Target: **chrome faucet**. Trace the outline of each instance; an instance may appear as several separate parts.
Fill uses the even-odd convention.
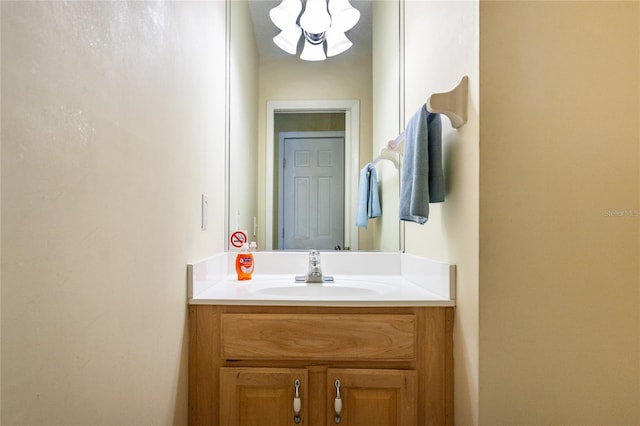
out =
[[[306,275],[296,276],[295,278],[296,282],[315,283],[313,284],[328,282],[333,282],[333,277],[329,276],[323,275],[321,266],[320,253],[318,250],[311,250],[309,253],[309,258],[308,271]]]
[[[309,259],[308,272],[306,276],[306,283],[323,283],[323,277],[320,260],[320,252],[316,250],[311,250],[309,253]]]

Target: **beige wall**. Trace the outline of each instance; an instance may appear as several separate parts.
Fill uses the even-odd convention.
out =
[[[2,126],[2,424],[13,425],[151,425],[186,424],[187,411],[186,263],[223,250],[222,209],[211,208],[208,231],[200,231],[200,194],[207,193],[211,200],[223,200],[224,162],[224,137],[224,36],[225,7],[223,2],[23,2],[15,3],[1,2]]]
[[[372,104],[373,108],[372,129],[372,159],[376,158],[382,148],[387,146],[388,141],[393,139],[401,132],[400,113],[400,40],[399,36],[400,26],[400,11],[399,2],[393,1],[373,1],[372,68]],[[371,249],[396,251],[400,248],[399,237],[399,171],[390,161],[380,161],[376,166],[382,214],[380,218],[369,221],[368,232],[373,234]]]
[[[229,192],[229,222],[230,232],[239,229],[246,231],[250,239],[254,241],[253,230],[253,217],[257,217],[258,189],[257,166],[258,148],[258,76],[259,60],[252,23],[247,1],[234,0],[229,7],[230,18],[229,63],[229,135],[230,139],[229,148],[229,187],[234,189]]]
[[[469,77],[469,93],[468,122],[457,130],[452,128],[449,120],[443,116],[443,158],[446,180],[446,198],[443,204],[431,204],[429,220],[425,225],[406,223],[405,242],[407,252],[457,264],[457,294],[454,333],[455,385],[455,411],[456,425],[476,425],[478,414],[478,237],[479,97],[478,54],[479,38],[478,1],[435,2],[431,1],[405,1],[405,119],[409,120],[432,93],[444,92],[454,88],[465,74]]]
[[[480,170],[480,417],[482,425],[531,425],[552,424],[575,425],[640,425],[640,300],[639,249],[640,71],[640,2],[484,2],[480,6],[481,145]]]

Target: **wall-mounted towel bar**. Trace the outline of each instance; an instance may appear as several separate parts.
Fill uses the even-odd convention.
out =
[[[404,131],[394,139],[389,141],[386,148],[387,150],[397,152],[403,155],[404,149],[405,131]]]
[[[449,92],[432,94],[427,100],[426,107],[428,112],[442,114],[449,118],[454,128],[459,128],[467,122],[468,75],[463,77],[456,87]],[[405,131],[404,131],[394,139],[389,141],[386,148],[382,148],[378,157],[374,160],[373,164],[375,164],[381,159],[391,159],[382,157],[384,153],[388,158],[392,156],[395,160],[394,151],[403,155],[404,151]],[[397,159],[394,162],[397,168]]]
[[[428,99],[426,104],[428,112],[435,113],[445,114],[450,120],[454,128],[458,128],[467,122],[467,109],[468,87],[468,77],[464,76],[458,85],[449,92],[432,94]]]
[[[396,168],[399,168],[399,162],[397,156],[397,152],[388,148],[389,147],[383,147],[380,151],[376,159],[372,161],[371,165],[376,165],[379,161],[383,160],[387,160],[393,163]]]

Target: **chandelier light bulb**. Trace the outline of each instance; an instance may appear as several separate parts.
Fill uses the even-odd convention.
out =
[[[310,42],[305,37],[305,42],[303,50],[300,56],[301,60],[312,61],[322,61],[326,59],[326,57],[322,43],[318,44],[314,44]]]
[[[351,5],[348,0],[329,0],[329,4],[328,7],[331,18],[331,26],[343,32],[348,31],[356,25],[360,18],[360,12]]]
[[[330,57],[338,55],[344,52],[349,49],[352,45],[352,43],[341,30],[337,29],[332,26],[326,33],[327,52],[327,56]]]
[[[307,0],[305,10],[300,18],[300,25],[304,31],[314,34],[320,34],[326,31],[331,26],[331,17],[328,12],[326,0]]]
[[[299,26],[295,25],[295,26],[282,31],[278,35],[273,38],[274,43],[281,49],[286,52],[294,56],[297,52],[298,41],[299,41],[302,31]]]
[[[297,19],[302,9],[302,5],[301,0],[283,0],[278,6],[271,9],[269,15],[273,23],[281,30],[286,30],[297,25]]]

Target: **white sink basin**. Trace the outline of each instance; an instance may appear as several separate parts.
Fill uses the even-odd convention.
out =
[[[272,282],[255,282],[248,290],[249,292],[267,296],[292,297],[299,298],[322,298],[326,299],[353,298],[368,298],[383,295],[394,290],[393,286],[377,282],[369,281],[348,280],[344,279],[328,283],[316,284],[298,283],[294,282],[288,283],[284,283],[279,280]]]

